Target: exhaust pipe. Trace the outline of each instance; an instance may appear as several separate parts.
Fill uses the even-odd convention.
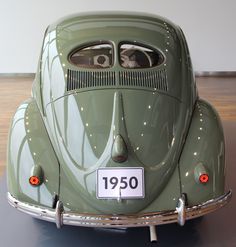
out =
[[[151,225],[153,226],[149,226],[150,234],[150,241],[153,242],[157,242],[157,238],[156,229],[155,225]]]

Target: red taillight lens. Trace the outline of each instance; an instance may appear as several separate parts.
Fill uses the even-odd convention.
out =
[[[36,176],[31,176],[29,179],[29,183],[34,186],[38,186],[40,183],[40,179]]]
[[[199,178],[199,181],[204,184],[205,182],[206,184],[209,180],[209,175],[207,174],[201,174]]]

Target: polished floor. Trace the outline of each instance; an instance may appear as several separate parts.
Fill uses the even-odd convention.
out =
[[[8,131],[10,125],[10,121],[16,109],[21,102],[27,99],[30,95],[33,78],[29,78],[17,77],[13,78],[5,77],[0,77],[0,176],[4,173],[6,162],[6,150]],[[236,122],[236,77],[226,77],[228,78],[220,77],[197,77],[197,84],[199,92],[200,97],[205,99],[212,103],[218,111],[223,121],[232,121]]]

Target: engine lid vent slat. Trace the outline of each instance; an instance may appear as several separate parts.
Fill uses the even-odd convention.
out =
[[[107,87],[137,87],[148,88],[154,90],[164,91],[168,91],[167,73],[165,69],[150,71],[118,71],[120,72],[110,71],[76,71],[68,69],[67,78],[67,91],[77,90],[86,88]],[[116,78],[116,73],[118,74]]]
[[[67,91],[77,90],[80,89],[94,87],[111,86],[115,86],[115,72],[106,71],[100,72],[80,71],[75,71],[68,69],[67,84]]]
[[[120,71],[119,74],[119,85],[122,86],[137,87],[150,88],[155,90],[168,91],[168,85],[166,71],[164,68],[163,70],[149,71]]]

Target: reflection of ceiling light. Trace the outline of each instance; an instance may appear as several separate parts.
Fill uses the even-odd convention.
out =
[[[148,122],[144,122],[144,125],[148,124],[146,123]]]
[[[171,146],[173,146],[175,141],[175,138],[173,138],[171,144]]]

